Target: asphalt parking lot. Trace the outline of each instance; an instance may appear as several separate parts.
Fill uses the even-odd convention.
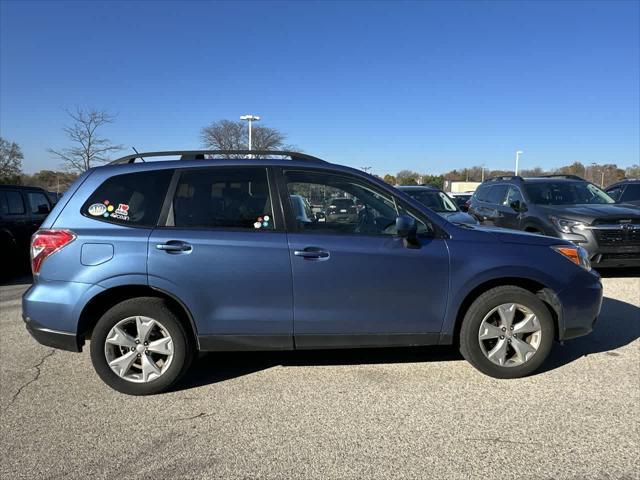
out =
[[[172,393],[150,397],[129,397],[108,389],[92,370],[87,349],[81,354],[57,351],[38,345],[27,333],[20,317],[20,298],[30,279],[19,279],[0,287],[0,453],[0,478],[405,478],[640,479],[640,278],[634,273],[604,279],[606,301],[595,333],[557,347],[543,372],[525,379],[500,381],[481,375],[449,348],[235,354],[211,354],[199,359],[185,381]]]

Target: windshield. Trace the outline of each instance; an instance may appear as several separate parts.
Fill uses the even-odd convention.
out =
[[[410,196],[436,212],[455,212],[459,210],[455,203],[443,192],[435,190],[419,190],[417,191],[406,191]]]
[[[616,203],[611,197],[594,185],[586,182],[538,182],[525,185],[526,191],[532,203],[546,205],[569,205],[592,204],[605,204]]]

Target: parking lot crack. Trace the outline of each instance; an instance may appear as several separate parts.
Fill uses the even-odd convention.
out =
[[[186,417],[182,417],[175,419],[178,421],[183,421],[194,420],[194,419],[207,417],[212,415],[211,413],[199,412],[201,413],[192,416]]]
[[[42,356],[38,363],[30,368],[35,369],[35,374],[33,378],[22,385],[18,389],[9,402],[9,406],[13,405],[14,403],[25,388],[34,383],[40,378],[41,372],[41,368],[44,363],[46,359],[54,355],[56,351],[54,348]]]

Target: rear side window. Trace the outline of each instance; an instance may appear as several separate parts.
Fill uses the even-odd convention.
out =
[[[46,197],[43,193],[37,192],[28,192],[28,200],[30,205],[31,213],[34,214],[48,214],[50,211],[50,206],[48,201]]]
[[[159,170],[155,171],[138,172],[114,176],[105,181],[89,198],[82,207],[82,214],[90,218],[123,225],[152,227],[156,225],[166,194],[167,188],[174,170]]]
[[[507,185],[497,185],[491,187],[487,196],[487,202],[494,204],[502,204],[505,198],[507,190]]]
[[[266,169],[248,167],[246,168],[219,168],[188,170],[181,173],[167,222],[168,226],[191,228],[217,228],[259,230],[272,230],[276,228],[273,216],[273,209],[270,195]]]

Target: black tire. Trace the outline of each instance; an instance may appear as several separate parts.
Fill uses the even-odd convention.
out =
[[[140,297],[127,300],[117,304],[104,313],[97,323],[91,336],[90,349],[91,357],[94,368],[99,377],[110,387],[122,393],[133,395],[150,395],[163,392],[171,388],[182,376],[188,369],[193,358],[194,348],[182,322],[168,307],[163,299],[150,297]],[[157,378],[144,383],[136,383],[123,379],[114,372],[109,365],[105,353],[105,341],[111,329],[120,321],[133,316],[142,316],[149,317],[160,322],[170,335],[173,343],[173,358],[167,369]]]
[[[465,359],[478,370],[492,377],[503,379],[524,377],[531,374],[539,368],[546,359],[551,351],[553,344],[555,331],[553,318],[545,304],[534,294],[522,288],[514,286],[500,286],[487,291],[481,295],[471,304],[464,317],[460,331],[460,350]],[[521,365],[511,366],[501,366],[494,363],[486,357],[481,348],[478,337],[481,324],[485,316],[493,309],[505,303],[514,303],[523,305],[530,310],[538,317],[542,334],[540,344],[534,355]]]

